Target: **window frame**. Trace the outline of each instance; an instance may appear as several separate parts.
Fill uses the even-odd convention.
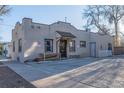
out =
[[[86,48],[86,41],[80,41],[80,48]],[[81,42],[85,43],[83,44],[85,45],[81,45]]]
[[[44,47],[45,51],[46,52],[53,52],[53,39],[44,39],[44,43],[45,49]],[[48,51],[47,48],[49,47],[46,45],[46,41],[48,41],[52,42],[52,45],[48,46],[51,48],[50,50],[52,51]]]
[[[31,25],[31,28],[34,29],[35,28],[34,25]]]
[[[112,50],[112,43],[108,43],[108,50]]]
[[[15,41],[13,41],[13,52],[15,52]]]
[[[41,29],[41,27],[39,26],[36,27],[39,29]]]
[[[69,52],[75,52],[76,50],[76,41],[75,40],[71,40],[70,42],[69,40]],[[70,46],[70,44],[72,41],[72,46]]]
[[[22,39],[19,39],[18,42],[18,52],[22,52]]]

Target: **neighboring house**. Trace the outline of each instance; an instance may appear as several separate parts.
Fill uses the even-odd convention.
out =
[[[2,52],[3,56],[10,58],[11,58],[12,49],[12,45],[11,42],[6,42],[8,43],[3,43],[3,54]]]
[[[75,57],[86,57],[88,56],[99,57],[101,52],[105,55],[103,56],[109,56],[104,53],[104,52],[108,52],[109,49],[109,53],[113,48],[113,39],[111,36],[105,35],[100,35],[96,33],[88,32],[90,31],[79,30],[69,23],[59,21],[49,25],[48,24],[44,24],[32,22],[32,19],[28,18],[23,18],[22,23],[17,22],[14,29],[12,31],[12,41],[13,45],[12,58],[13,60],[17,60],[23,62],[26,60],[31,59],[33,59],[38,55],[42,53],[43,54],[49,54],[56,53],[60,55],[62,56],[60,57],[68,57],[66,58]]]
[[[2,55],[3,49],[3,45],[0,41],[0,55]]]

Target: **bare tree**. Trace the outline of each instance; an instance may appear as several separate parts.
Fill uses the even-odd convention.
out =
[[[2,21],[3,20],[2,17],[10,12],[11,8],[9,6],[5,5],[0,5],[0,20]],[[3,37],[0,37],[0,41],[2,38]]]
[[[83,17],[87,19],[88,27],[94,26],[95,27],[100,31],[105,34],[110,34],[110,31],[112,31],[112,27],[111,29],[110,25],[113,25],[115,36],[115,46],[119,46],[120,45],[119,42],[119,27],[120,19],[121,21],[124,16],[124,6],[118,5],[96,5],[94,6],[87,6],[86,10],[85,8],[84,10]]]
[[[11,9],[9,6],[5,5],[0,5],[0,20],[2,20],[2,18],[1,17],[9,13]]]
[[[87,6],[86,10],[85,8],[84,11],[83,16],[86,20],[87,21],[86,26],[88,28],[89,28],[93,27],[94,29],[94,27],[98,29],[98,31],[103,33],[104,34],[108,34],[108,33],[110,29],[104,24],[106,23],[104,19],[103,21],[104,15],[104,10],[103,6],[99,6],[95,5],[96,6]]]

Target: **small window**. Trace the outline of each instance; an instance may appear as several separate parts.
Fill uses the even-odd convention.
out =
[[[80,41],[80,47],[86,47],[86,41]]]
[[[13,41],[13,52],[15,52],[15,41]]]
[[[53,52],[53,39],[45,39],[45,51],[48,52]]]
[[[42,27],[38,26],[37,28],[40,29]]]
[[[58,20],[57,24],[61,23],[59,22]]]
[[[8,50],[5,48],[3,52],[4,52],[5,56],[8,54]]]
[[[71,52],[75,52],[75,40],[71,40],[69,43],[69,51]]]
[[[110,43],[108,43],[108,50],[112,50],[112,44]]]
[[[34,29],[34,25],[31,25],[31,28]]]
[[[21,52],[22,50],[22,39],[19,39],[18,44],[18,51]]]
[[[100,49],[101,51],[103,48],[101,44]]]

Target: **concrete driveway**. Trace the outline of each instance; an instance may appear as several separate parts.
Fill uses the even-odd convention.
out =
[[[119,56],[117,57],[113,57],[101,59],[93,58],[75,59],[71,59],[60,61],[49,62],[45,62],[41,64],[32,63],[26,64],[15,62],[17,63],[6,63],[6,65],[12,69],[17,73],[19,74],[27,80],[37,87],[58,87],[62,88],[67,87],[71,88],[72,87],[82,87],[80,88],[87,87],[95,87],[97,88],[102,87],[100,88],[109,87],[124,87],[124,58],[123,56]]]

